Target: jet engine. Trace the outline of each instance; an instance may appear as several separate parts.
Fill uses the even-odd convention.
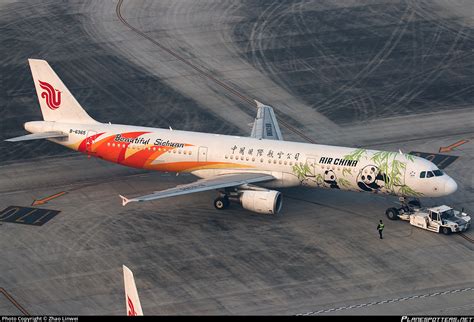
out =
[[[280,192],[273,190],[245,190],[240,193],[240,200],[242,207],[248,210],[259,213],[266,214],[278,214],[282,206],[282,195]]]

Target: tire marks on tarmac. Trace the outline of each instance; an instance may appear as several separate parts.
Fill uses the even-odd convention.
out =
[[[465,292],[470,292],[474,291],[474,287],[468,287],[466,288],[454,289],[441,292],[437,292],[424,294],[421,294],[409,296],[397,298],[371,302],[346,306],[342,306],[334,308],[324,309],[298,314],[297,315],[307,316],[314,315],[336,312],[346,310],[364,308],[377,305],[388,304],[405,301],[425,298],[458,293]]]

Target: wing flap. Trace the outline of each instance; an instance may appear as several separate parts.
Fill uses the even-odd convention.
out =
[[[198,192],[206,191],[230,187],[240,186],[241,185],[272,180],[276,178],[268,174],[258,173],[238,173],[236,174],[231,174],[221,175],[206,179],[202,179],[192,183],[177,186],[177,187],[155,192],[151,194],[129,199],[123,196],[120,196],[122,200],[122,205],[124,206],[130,202],[139,202],[148,201],[171,197]]]
[[[58,131],[51,131],[47,132],[37,133],[25,135],[13,138],[7,139],[4,141],[13,142],[23,141],[30,140],[44,139],[53,138],[66,138],[69,136],[68,135],[62,132]]]

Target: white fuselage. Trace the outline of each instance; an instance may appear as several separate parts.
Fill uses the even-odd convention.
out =
[[[397,152],[389,152],[323,145],[271,140],[259,140],[253,138],[173,130],[100,123],[94,124],[72,124],[42,121],[25,123],[25,129],[33,133],[49,131],[61,131],[70,135],[66,140],[50,139],[52,141],[78,151],[113,162],[128,166],[160,171],[190,172],[199,177],[206,178],[225,173],[257,172],[271,174],[277,179],[260,185],[271,188],[303,186],[378,193],[409,197],[435,197],[449,194],[455,191],[457,187],[453,179],[443,173],[430,161],[414,156]],[[421,171],[425,173],[424,178],[420,177]],[[431,176],[427,173],[438,174]]]

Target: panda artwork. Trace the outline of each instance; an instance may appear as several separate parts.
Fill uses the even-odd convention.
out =
[[[337,183],[336,178],[335,172],[331,170],[326,170],[324,173],[324,182],[329,185],[330,188],[339,189],[340,189]]]
[[[365,191],[374,191],[378,190],[384,186],[386,181],[388,183],[388,177],[385,173],[381,173],[378,167],[374,165],[368,165],[361,169],[357,178],[357,184],[359,188]]]

